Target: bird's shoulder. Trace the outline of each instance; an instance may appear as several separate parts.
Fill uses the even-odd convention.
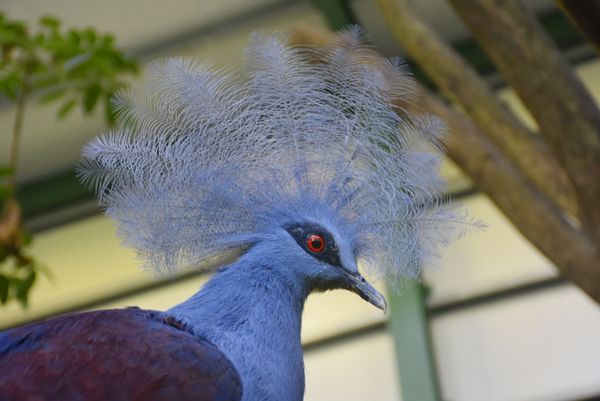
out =
[[[161,400],[236,401],[241,400],[242,386],[239,375],[227,357],[212,343],[195,335],[179,320],[166,313],[135,308],[128,308],[71,314],[0,333],[0,400],[72,400],[157,401]]]

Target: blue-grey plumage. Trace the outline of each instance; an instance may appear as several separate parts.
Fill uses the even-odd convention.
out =
[[[458,217],[437,195],[442,182],[437,172],[437,142],[444,125],[432,116],[411,116],[393,106],[397,97],[410,102],[412,80],[399,61],[382,59],[371,50],[359,28],[342,32],[335,44],[322,50],[289,47],[278,37],[256,35],[247,51],[246,70],[242,80],[181,58],[152,64],[144,86],[119,96],[114,103],[123,127],[87,145],[80,174],[83,180],[95,188],[108,214],[117,220],[122,237],[156,270],[172,270],[182,266],[194,266],[221,255],[237,255],[237,259],[219,268],[216,274],[195,296],[168,311],[201,337],[213,342],[233,363],[243,382],[243,401],[302,400],[304,389],[304,374],[300,339],[301,315],[305,299],[311,292],[341,288],[351,290],[383,310],[386,300],[360,275],[359,264],[370,276],[395,280],[419,277],[423,259],[452,238],[445,228]]]
[[[283,226],[268,233],[238,260],[220,272],[189,300],[168,311],[180,318],[200,336],[208,339],[224,352],[233,363],[240,375],[244,386],[244,400],[302,400],[304,389],[304,375],[300,334],[302,309],[307,296],[314,291],[323,291],[334,288],[347,288],[358,293],[380,308],[385,309],[385,300],[359,273],[353,256],[345,242],[332,237],[325,228],[308,223],[288,229],[305,229],[306,235],[302,234],[304,239],[315,233],[329,240],[321,252],[314,252],[309,248],[302,248]],[[339,266],[319,260],[318,255],[332,250],[340,258]]]

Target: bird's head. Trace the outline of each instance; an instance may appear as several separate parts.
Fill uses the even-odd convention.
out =
[[[412,79],[397,59],[383,59],[369,47],[364,34],[357,28],[340,33],[337,42],[323,49],[292,48],[275,36],[257,36],[247,51],[243,77],[216,71],[187,59],[170,59],[150,65],[146,81],[136,89],[121,93],[113,103],[122,128],[90,143],[84,151],[84,160],[79,171],[81,178],[95,189],[108,214],[117,219],[122,237],[156,270],[172,270],[181,266],[196,265],[207,258],[241,248],[249,257],[279,260],[277,265],[299,275],[312,291],[347,288],[384,310],[386,300],[361,276],[357,260],[370,278],[385,278],[394,281],[419,278],[423,259],[449,240],[446,223],[458,220],[455,214],[438,196],[442,182],[437,171],[439,135],[444,125],[432,115],[410,115],[396,105],[398,100],[409,103],[413,88]]]
[[[311,292],[322,292],[335,289],[344,289],[354,292],[377,307],[385,311],[387,307],[385,297],[370,284],[363,276],[358,268],[356,244],[352,242],[352,237],[343,232],[309,220],[296,220],[286,222],[270,230],[266,230],[259,240],[245,251],[253,266],[259,264],[277,272],[278,277],[285,278],[301,284],[307,294]]]
[[[299,266],[300,273],[311,291],[324,291],[334,289],[344,289],[354,292],[375,306],[385,311],[387,307],[385,297],[370,284],[359,271],[353,244],[334,231],[316,223],[308,222],[288,223],[283,227],[285,231],[293,241],[288,238],[283,239],[285,246],[291,250],[291,254],[300,261]]]

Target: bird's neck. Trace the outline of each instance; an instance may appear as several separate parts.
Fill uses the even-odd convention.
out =
[[[244,385],[244,401],[265,400],[302,400],[304,389],[304,371],[300,336],[302,309],[309,291],[301,279],[292,276],[294,268],[285,273],[266,264],[248,265],[241,260],[216,274],[197,294],[169,311],[184,321],[198,334],[206,338],[220,348],[236,366]]]

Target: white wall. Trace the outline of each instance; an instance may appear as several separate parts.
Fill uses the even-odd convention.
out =
[[[569,283],[432,316],[430,321],[435,355],[441,382],[442,392],[446,401],[548,401],[572,400],[591,395],[600,395],[600,308],[576,287]],[[433,307],[558,276],[557,270],[549,261],[528,243],[484,196],[474,196],[464,202],[472,214],[488,223],[488,228],[465,238],[446,250],[440,268],[426,270],[426,280],[431,289],[429,304]]]
[[[443,392],[446,400],[475,401],[553,401],[572,400],[600,394],[600,307],[571,284],[555,288],[543,290],[527,295],[517,296],[511,299],[470,308],[436,317],[432,321],[433,342],[435,347]]]
[[[395,363],[395,356],[392,337],[387,331],[382,333],[372,334],[311,352],[305,353],[306,385],[305,401],[334,401],[338,400],[353,401],[402,401]]]

